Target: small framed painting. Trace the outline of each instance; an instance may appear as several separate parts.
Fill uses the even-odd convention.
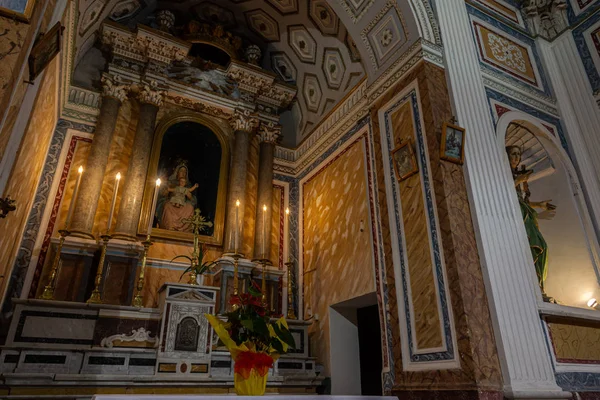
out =
[[[61,40],[63,28],[60,22],[58,22],[46,33],[40,37],[33,47],[29,56],[29,81],[32,82],[44,69],[61,50]]]
[[[457,164],[462,165],[464,161],[465,129],[449,123],[443,123],[442,134],[440,148],[440,158]]]
[[[412,142],[407,142],[400,145],[393,150],[392,151],[392,159],[397,178],[400,182],[419,172],[418,171],[418,163],[413,149]]]
[[[0,0],[0,14],[11,18],[15,18],[22,21],[27,22],[30,20],[35,3],[35,0]]]

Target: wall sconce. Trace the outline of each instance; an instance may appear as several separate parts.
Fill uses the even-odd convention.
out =
[[[597,308],[599,304],[596,298],[592,298],[588,300],[587,305],[589,307],[594,309],[598,309]]]

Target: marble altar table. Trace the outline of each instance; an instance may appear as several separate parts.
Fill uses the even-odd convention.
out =
[[[284,395],[247,396],[225,395],[165,395],[96,395],[91,400],[179,400],[183,399],[188,400],[206,400],[214,398],[218,398],[218,400],[238,400],[241,398],[245,400],[259,399],[262,400],[279,400],[283,398],[287,400],[375,400],[399,400],[394,396],[328,396],[306,395]]]

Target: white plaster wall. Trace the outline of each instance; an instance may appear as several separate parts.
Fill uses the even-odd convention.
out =
[[[580,307],[586,307],[586,302],[592,297],[600,298],[600,291],[592,257],[588,247],[588,242],[564,166],[560,161],[554,160],[556,169],[554,173],[530,183],[531,201],[540,201],[550,199],[557,207],[555,216],[550,220],[539,218],[539,227],[548,245],[548,274],[545,287],[547,294],[565,305]],[[538,210],[542,217],[542,212]]]
[[[330,306],[329,314],[330,322],[330,351],[331,395],[361,395],[361,385],[360,366],[359,347],[358,328],[356,324],[356,309],[350,310],[354,313],[353,322]]]

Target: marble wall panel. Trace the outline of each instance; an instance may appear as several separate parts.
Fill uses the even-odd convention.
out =
[[[394,377],[394,394],[403,395],[410,389],[450,390],[473,388],[490,391],[497,398],[501,398],[502,378],[496,349],[470,212],[462,167],[441,161],[437,158],[442,124],[451,118],[450,102],[443,70],[428,63],[421,63],[416,67],[371,106],[371,112],[378,197],[381,216],[382,239],[387,280],[388,295],[387,304],[392,332],[392,369]],[[390,211],[387,205],[379,121],[377,115],[378,109],[388,102],[407,85],[416,79],[421,97],[422,114],[429,153],[438,215],[456,331],[461,364],[461,369],[428,371],[405,371],[402,364],[402,353],[399,328],[398,308],[392,259],[392,246],[388,215]]]
[[[314,314],[319,314],[319,319],[310,328],[312,350],[325,366],[327,376],[329,369],[329,307],[343,301],[364,295],[375,291],[373,256],[373,251],[368,230],[361,231],[361,224],[369,224],[369,199],[367,191],[364,139],[362,138],[347,146],[339,155],[317,167],[314,174],[301,182],[302,189],[303,213],[302,223],[303,231],[302,239],[305,311],[309,306]]]
[[[4,193],[17,201],[17,209],[6,218],[0,219],[0,230],[2,234],[0,241],[0,274],[8,278],[19,248],[21,236],[34,200],[34,197],[49,145],[57,120],[56,108],[57,104],[57,82],[56,78],[57,58],[49,66],[43,77],[43,81],[34,106],[10,176]],[[1,284],[3,293],[7,283],[4,279]]]
[[[549,334],[557,362],[566,363],[600,364],[600,324],[587,321],[583,323],[573,320],[568,320],[556,318],[548,318],[546,319]]]
[[[399,182],[403,222],[406,245],[406,255],[410,280],[417,350],[443,347],[442,333],[440,329],[440,311],[438,306],[433,263],[430,248],[431,244],[427,222],[426,207],[423,195],[423,187],[420,176],[416,174],[404,181]],[[393,129],[394,148],[405,142],[415,143],[416,128],[413,123],[412,104],[408,101],[390,116]]]

